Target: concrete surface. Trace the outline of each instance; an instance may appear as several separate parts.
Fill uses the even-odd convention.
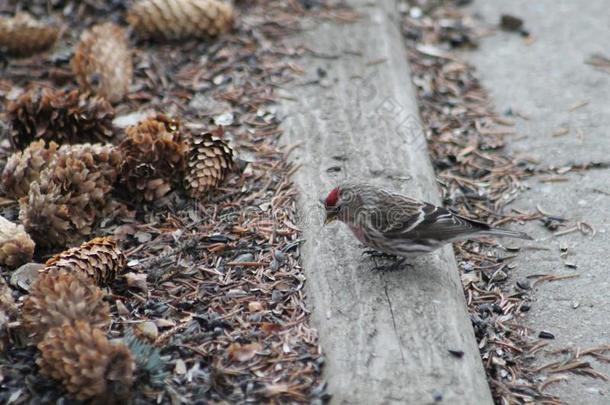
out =
[[[294,45],[304,44],[315,51],[296,62],[306,72],[299,82],[283,91],[284,135],[283,140],[286,145],[300,144],[291,154],[294,163],[301,166],[293,178],[299,189],[300,222],[306,242],[301,249],[302,261],[307,277],[307,291],[314,319],[327,360],[325,370],[330,392],[335,404],[490,404],[491,398],[469,319],[452,251],[448,248],[414,262],[415,267],[393,272],[373,272],[373,262],[362,258],[358,243],[342,223],[322,228],[322,210],[317,201],[341,180],[354,179],[387,185],[417,197],[438,201],[438,193],[434,174],[428,159],[402,40],[399,32],[395,2],[391,0],[373,2],[358,0],[349,3],[362,13],[362,18],[354,24],[323,23],[295,38]],[[464,351],[462,358],[451,355],[449,349]]]
[[[487,23],[496,24],[503,12],[523,18],[534,39],[530,45],[517,34],[500,32],[483,40],[479,50],[463,54],[477,69],[483,84],[490,92],[499,112],[511,110],[526,115],[530,120],[516,119],[517,136],[509,143],[514,153],[538,158],[541,165],[561,167],[573,163],[610,162],[610,74],[598,71],[584,62],[590,55],[598,52],[610,57],[610,4],[605,0],[591,0],[584,2],[548,0],[516,0],[509,2],[501,0],[478,0],[470,8],[471,12],[480,14]],[[519,265],[514,274],[515,280],[537,273],[567,274],[576,272],[580,276],[574,279],[541,284],[534,293],[535,300],[525,322],[537,331],[546,330],[557,336],[551,343],[551,350],[569,346],[587,348],[610,344],[610,235],[610,169],[600,169],[566,174],[567,182],[544,183],[535,178],[527,182],[529,188],[513,206],[533,210],[537,203],[547,211],[565,218],[584,221],[594,226],[597,232],[593,238],[577,233],[555,237],[538,223],[529,223],[526,230],[550,250],[528,251],[521,255]],[[551,385],[547,392],[560,396],[567,404],[610,404],[610,382],[602,380],[570,375],[568,381]],[[610,364],[592,361],[596,370],[610,376]],[[565,260],[560,257],[560,246],[567,246],[569,254]],[[569,133],[562,136],[552,136],[561,127],[569,128]],[[576,263],[577,269],[567,268],[563,262]],[[589,103],[573,111],[569,109],[583,102]],[[539,362],[547,362],[558,357],[548,357]]]

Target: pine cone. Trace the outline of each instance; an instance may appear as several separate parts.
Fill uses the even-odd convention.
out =
[[[6,196],[18,199],[27,195],[29,190],[29,186],[32,181],[38,180],[40,174],[52,161],[55,157],[58,145],[52,141],[47,149],[43,140],[32,142],[28,147],[21,152],[17,152],[9,157],[3,171],[1,180],[4,192]]]
[[[31,238],[25,231],[23,226],[15,224],[0,216],[0,265],[4,265],[11,268],[15,268],[24,263],[31,261],[34,251],[35,245]]]
[[[98,16],[105,15],[110,15],[115,11],[119,11],[125,8],[125,1],[119,0],[29,0],[8,0],[9,4],[13,7],[17,5],[24,9],[30,10],[35,14],[48,14],[49,10],[58,11],[64,17],[71,17],[70,20],[77,18],[87,18],[86,14],[90,14],[94,13]]]
[[[112,23],[105,23],[84,31],[75,52],[71,63],[80,87],[87,91],[91,91],[105,98],[112,103],[120,101],[129,90],[132,80],[133,72],[131,52],[128,48],[125,30]]]
[[[38,347],[41,353],[41,357],[37,362],[42,373],[60,381],[71,395],[78,400],[92,400],[98,403],[122,403],[129,397],[134,378],[134,361],[128,348],[122,343],[112,344],[100,330],[91,327],[87,322],[78,321],[73,325],[64,325],[50,330]]]
[[[232,26],[234,10],[232,6],[217,0],[140,0],[128,11],[127,20],[141,37],[165,40],[175,40],[189,38],[203,38],[220,34],[229,30]]]
[[[11,323],[15,321],[19,318],[19,309],[15,303],[11,289],[4,278],[0,277],[0,354],[4,353],[6,348],[11,344]],[[154,352],[150,355],[154,356],[159,354]],[[144,355],[150,353],[141,353]]]
[[[26,147],[33,141],[40,139],[62,143],[106,142],[111,141],[115,135],[112,121],[114,117],[114,111],[111,105],[104,99],[100,97],[93,97],[83,94],[79,94],[78,90],[69,91],[44,88],[35,88],[22,95],[15,101],[10,102],[7,108],[7,117],[11,124],[11,142],[15,148],[22,149]]]
[[[121,165],[122,157],[121,153],[116,146],[108,144],[77,144],[73,145],[65,145],[59,148],[55,159],[49,167],[41,173],[40,179],[52,181],[60,183],[66,191],[71,189],[67,185],[79,179],[84,179],[84,171],[87,170],[96,174],[91,180],[95,180],[98,184],[98,189],[95,195],[96,201],[102,203],[107,198],[102,194],[109,192],[117,179],[119,166]],[[92,191],[87,186],[80,191]],[[73,173],[74,169],[83,171],[80,173]]]
[[[203,196],[204,192],[211,188],[217,187],[224,179],[232,167],[233,161],[233,150],[227,143],[209,133],[203,133],[192,137],[187,166],[187,172],[185,176],[185,187],[189,195],[194,198],[198,198]]]
[[[54,184],[46,184],[42,189],[36,180],[30,186],[29,194],[20,201],[20,208],[19,219],[33,238],[41,246],[48,247],[63,246],[70,242],[73,238],[81,235],[75,235],[74,228],[70,219],[70,197],[63,194],[59,186]]]
[[[103,301],[104,294],[101,289],[92,284],[88,284],[83,280],[73,275],[56,272],[41,273],[38,279],[33,285],[29,296],[27,296],[22,307],[22,322],[25,329],[32,334],[32,338],[36,342],[40,341],[50,328],[60,326],[65,323],[72,324],[77,321],[83,321],[97,328],[104,329],[109,326],[111,319],[108,303]]]
[[[78,244],[91,234],[92,229],[112,201],[108,199],[108,195],[112,190],[121,156],[113,145],[84,144],[82,145],[65,145],[60,148],[52,165],[43,170],[38,181],[31,182],[28,196],[20,200],[20,220],[37,244],[44,247],[63,247],[69,244]]]
[[[126,258],[122,251],[118,248],[116,241],[110,237],[99,237],[84,243],[78,247],[71,248],[54,256],[47,261],[45,271],[85,275],[99,286],[104,286],[116,279],[117,275],[126,265]]]
[[[59,32],[59,28],[46,25],[36,20],[29,13],[19,13],[11,18],[0,18],[0,51],[19,56],[28,56],[45,50],[49,48],[56,42]]]
[[[121,168],[121,181],[126,187],[129,192],[134,193],[134,197],[148,201],[152,201],[162,197],[169,192],[174,184],[178,183],[185,166],[185,161],[187,145],[182,139],[178,122],[161,114],[144,120],[137,125],[126,129],[126,137],[119,146],[124,158]]]

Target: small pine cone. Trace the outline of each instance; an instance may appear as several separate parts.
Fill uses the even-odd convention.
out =
[[[109,102],[102,98],[81,94],[76,90],[69,91],[46,88],[35,88],[22,95],[16,100],[9,103],[7,107],[7,117],[11,124],[11,141],[14,148],[21,149],[26,147],[33,141],[40,139],[61,143],[107,142],[111,141],[115,134],[113,125],[114,111]]]
[[[104,286],[116,279],[118,273],[126,267],[126,258],[123,252],[119,249],[115,240],[110,237],[99,237],[84,243],[78,247],[71,248],[54,256],[47,261],[45,271],[84,275],[94,282],[99,286]]]
[[[158,113],[156,116],[142,121],[138,125],[126,128],[126,137],[119,146],[124,158],[121,168],[120,180],[126,187],[129,192],[134,193],[134,197],[148,201],[152,201],[162,197],[169,192],[174,184],[178,183],[185,166],[186,153],[188,146],[182,139],[178,122]]]
[[[44,24],[37,20],[27,13],[19,13],[11,18],[0,18],[0,51],[19,56],[28,56],[45,50],[49,48],[56,42],[59,32],[58,28]]]
[[[95,174],[90,181],[96,181],[98,188],[95,201],[101,203],[105,200],[106,196],[99,194],[110,192],[113,184],[117,181],[119,167],[122,161],[122,154],[116,146],[108,144],[76,144],[74,145],[65,145],[59,148],[55,159],[49,167],[49,169],[42,172],[40,178],[44,178],[61,184],[65,190],[70,190],[67,184],[74,183],[78,185],[84,183],[85,179],[85,171]],[[90,187],[85,187],[79,190],[80,192],[91,191]],[[74,173],[74,170],[80,170],[80,173]]]
[[[25,9],[46,13],[50,10],[57,10],[65,17],[80,18],[87,17],[86,14],[95,13],[98,15],[110,15],[113,11],[123,9],[125,1],[119,0],[30,0],[24,1],[22,0],[7,0],[13,6],[18,5]]]
[[[65,145],[60,148],[52,165],[43,170],[38,181],[31,182],[28,196],[20,199],[20,220],[37,244],[43,247],[60,247],[80,243],[90,235],[93,228],[109,203],[108,196],[117,177],[117,167],[121,159],[120,154],[113,145],[84,144],[82,145]]]
[[[17,152],[9,157],[3,171],[1,179],[3,190],[6,196],[18,199],[27,195],[29,190],[30,183],[38,179],[42,170],[46,168],[55,157],[58,145],[52,141],[47,149],[43,140],[33,142],[25,149],[21,152]]]
[[[210,133],[203,133],[192,137],[187,165],[187,172],[185,176],[185,187],[189,195],[194,198],[202,197],[205,191],[218,186],[224,179],[230,170],[233,164],[233,150],[226,142],[214,136]]]
[[[127,20],[141,37],[165,40],[175,40],[189,38],[202,38],[215,36],[228,31],[232,27],[234,10],[232,6],[217,0],[141,0],[134,5],[128,13]]]
[[[120,102],[129,90],[132,80],[133,72],[131,52],[128,47],[125,31],[120,27],[112,23],[105,23],[84,31],[75,52],[71,63],[80,87],[87,91],[91,91],[105,98],[112,103]]]
[[[33,256],[35,245],[31,238],[25,231],[24,227],[13,223],[0,216],[0,265],[4,265],[11,268],[15,268],[24,263],[31,261]]]
[[[19,310],[13,297],[12,290],[4,279],[5,278],[0,277],[0,354],[4,354],[6,348],[11,345],[11,331],[12,327],[11,323],[15,321],[19,318]],[[156,353],[153,352],[149,353],[141,353],[144,354],[149,354],[153,357]]]
[[[80,236],[75,234],[71,221],[69,203],[70,198],[64,195],[58,185],[49,184],[42,188],[35,180],[30,186],[28,196],[21,199],[20,206],[19,218],[23,225],[39,246],[46,247],[64,246],[74,238]]]
[[[95,403],[122,403],[128,399],[134,379],[134,372],[135,366],[132,355],[126,345],[122,343],[113,344],[106,337],[104,333],[83,321],[78,321],[71,325],[67,324],[50,330],[38,347],[41,353],[41,357],[37,362],[42,373],[60,381],[68,392],[77,400],[91,400]]]
[[[46,272],[41,274],[34,284],[22,307],[22,322],[24,327],[36,342],[40,341],[50,328],[60,326],[65,323],[72,324],[77,321],[84,321],[96,328],[104,329],[109,326],[111,319],[109,305],[103,301],[104,295],[103,291],[96,286],[74,275],[56,272]]]

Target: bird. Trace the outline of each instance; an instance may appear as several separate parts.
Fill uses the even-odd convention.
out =
[[[364,253],[378,252],[382,255],[396,258],[394,269],[404,263],[406,259],[429,253],[449,243],[481,236],[494,236],[533,240],[530,236],[525,233],[492,227],[488,224],[459,215],[445,208],[409,197],[400,193],[370,184],[362,183],[346,182],[332,189],[325,198],[320,200],[326,210],[325,225],[337,220],[346,224],[355,236],[364,246],[373,250]]]

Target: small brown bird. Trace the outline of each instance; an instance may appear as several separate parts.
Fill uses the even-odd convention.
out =
[[[326,211],[325,225],[337,219],[347,224],[358,240],[368,247],[388,255],[406,258],[414,257],[431,252],[447,243],[486,235],[533,240],[528,234],[491,227],[484,223],[472,220],[456,214],[446,209],[399,194],[373,185],[353,183],[345,183],[331,190],[326,198],[322,201]]]

